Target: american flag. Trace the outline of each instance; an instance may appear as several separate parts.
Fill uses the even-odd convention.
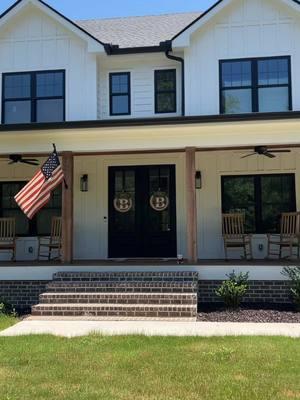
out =
[[[64,174],[56,151],[55,149],[48,159],[41,168],[20,192],[15,196],[15,200],[26,216],[30,219],[32,219],[36,213],[48,203],[51,197],[51,193],[64,179]]]

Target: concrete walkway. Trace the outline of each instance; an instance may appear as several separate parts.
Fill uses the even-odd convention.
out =
[[[34,334],[49,334],[71,338],[71,337],[84,336],[93,333],[105,335],[136,335],[159,336],[200,336],[204,337],[219,336],[236,336],[240,335],[267,336],[282,336],[300,338],[300,324],[268,323],[221,323],[199,322],[179,322],[157,321],[91,321],[85,320],[81,321],[67,320],[32,320],[28,319],[21,322],[1,332],[0,336],[14,336]]]

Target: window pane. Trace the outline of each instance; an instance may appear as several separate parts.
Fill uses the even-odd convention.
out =
[[[247,232],[255,232],[255,228],[256,224],[255,219],[255,194],[254,179],[252,175],[248,177],[223,177],[223,187],[222,200],[223,212],[227,213],[240,212],[245,214],[246,220],[246,225],[245,227]]]
[[[112,99],[112,114],[128,114],[129,112],[129,98],[127,95],[124,95],[120,96],[113,96]]]
[[[37,73],[36,78],[36,91],[37,97],[58,97],[64,95],[64,76],[63,72],[50,72],[52,73],[46,72],[48,73]]]
[[[37,103],[37,122],[56,122],[63,121],[64,119],[64,100],[62,99],[52,99],[54,100],[48,99],[50,100],[38,100]]]
[[[118,75],[111,75],[111,86],[112,94],[116,94],[127,93],[129,92],[129,82],[128,75],[126,74],[122,74]]]
[[[251,61],[236,61],[232,62],[222,62],[222,87],[234,87],[247,86],[251,86],[252,82],[251,73]]]
[[[51,221],[52,217],[56,216],[59,217],[60,215],[60,211],[55,209],[49,209],[45,208],[41,210],[40,210],[36,216],[37,235],[50,235],[51,229]]]
[[[288,65],[288,59],[271,59],[269,60],[258,60],[258,81],[259,85],[271,85],[288,84],[289,80]]]
[[[176,90],[176,70],[169,71],[167,70],[165,71],[161,70],[163,71],[156,71],[156,89],[157,91],[172,90]]]
[[[30,74],[22,74],[18,75],[8,75],[4,76],[4,97],[5,99],[20,98],[29,98],[31,95],[31,78]]]
[[[288,87],[276,87],[274,88],[263,88],[259,89],[259,111],[262,112],[289,111],[289,91]]]
[[[291,212],[296,211],[295,198],[295,187],[294,182],[295,178],[294,175],[276,175],[272,176],[261,176],[261,190],[262,202],[261,206],[262,210],[262,225],[263,233],[279,233],[280,229],[280,217],[282,212]]]
[[[174,93],[161,93],[157,95],[157,112],[176,112],[176,94]]]
[[[252,98],[251,89],[237,89],[235,90],[229,90],[223,91],[222,95],[223,107],[223,112],[227,114],[244,113],[252,112]]]
[[[29,101],[9,101],[5,102],[5,113],[4,120],[6,124],[19,123],[30,123],[31,121],[31,102]]]

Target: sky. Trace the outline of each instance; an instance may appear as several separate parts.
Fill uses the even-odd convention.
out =
[[[65,15],[72,19],[106,18],[125,16],[148,15],[180,12],[199,11],[203,11],[210,7],[217,0],[44,0],[50,5]],[[0,14],[15,2],[12,0],[0,0]]]

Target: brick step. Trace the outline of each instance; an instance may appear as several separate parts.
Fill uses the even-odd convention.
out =
[[[89,282],[85,281],[53,281],[46,285],[47,292],[57,292],[76,293],[89,292],[87,293],[96,292],[121,292],[144,293],[196,293],[198,284],[199,283],[191,281],[183,282],[165,282],[161,281],[157,282],[131,281],[93,281]]]
[[[59,304],[51,305],[40,304],[32,307],[32,316],[64,316],[68,317],[72,316],[77,317],[81,316],[84,317],[124,317],[129,318],[133,317],[144,318],[196,318],[197,312],[197,307],[194,305],[155,305],[141,304],[137,305],[119,304],[82,304],[63,303]]]
[[[58,272],[53,275],[53,280],[56,281],[127,281],[125,282],[134,281],[147,281],[151,282],[160,281],[176,281],[180,282],[191,281],[198,281],[198,273],[191,271],[169,272],[150,272],[146,271],[144,272]]]
[[[100,293],[91,292],[77,293],[50,292],[41,294],[39,298],[40,300],[40,304],[54,304],[65,303],[98,304],[150,304],[193,305],[197,305],[197,294],[191,293],[123,293],[114,292]]]

